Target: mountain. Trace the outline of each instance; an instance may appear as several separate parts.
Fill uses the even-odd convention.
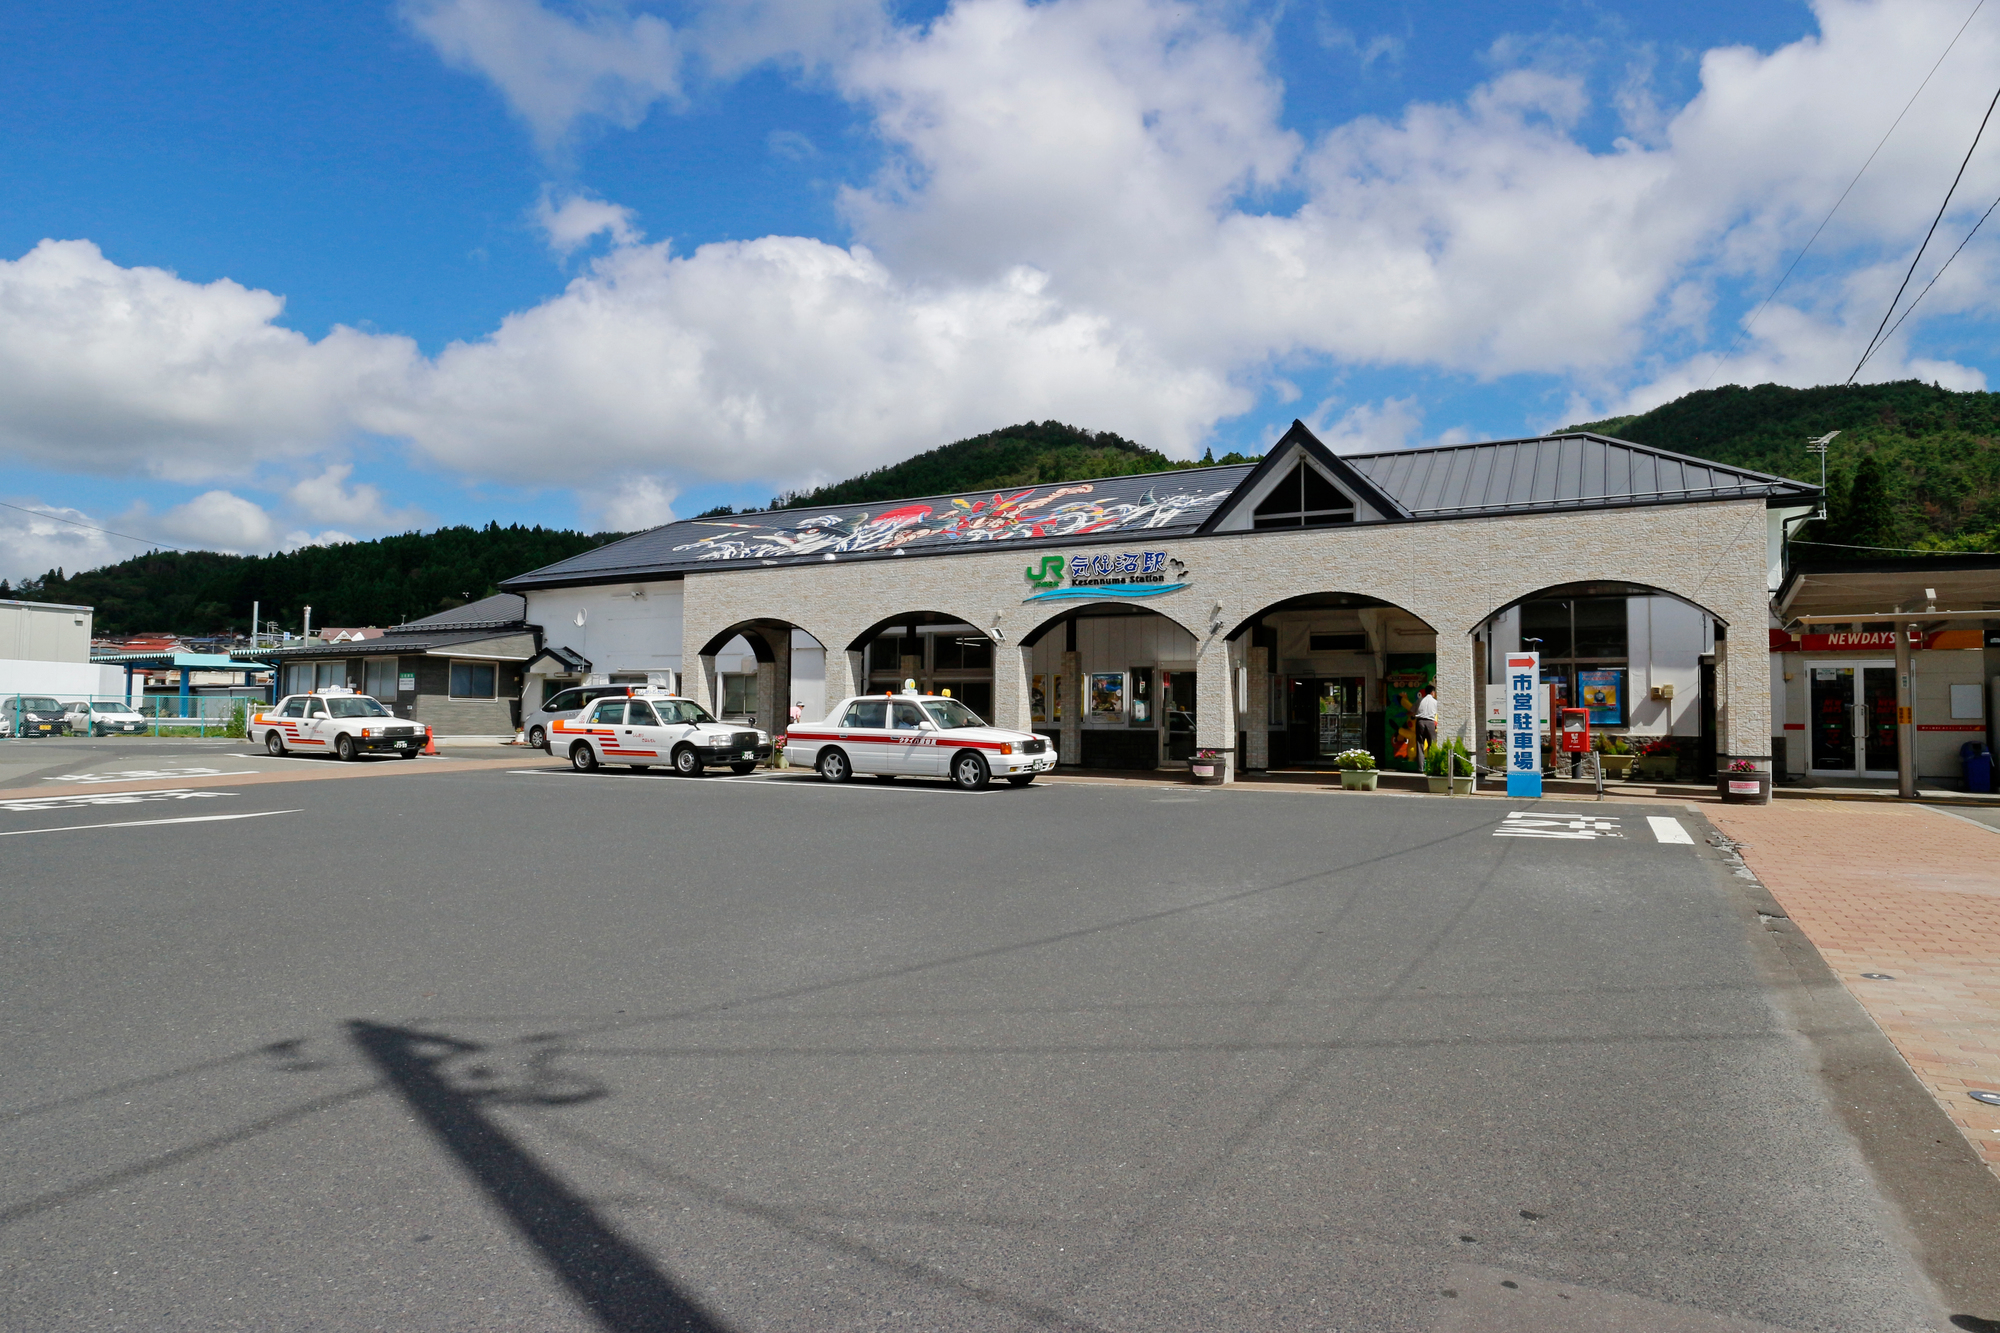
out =
[[[12,589],[0,580],[0,597],[95,606],[94,629],[100,636],[159,630],[192,635],[249,629],[252,602],[260,603],[260,618],[296,632],[301,626],[304,606],[311,605],[315,626],[385,625],[430,614],[493,593],[499,580],[591,549],[623,534],[598,534],[490,523],[484,529],[464,526],[254,557],[207,552],[158,551],[69,577],[59,569]]]
[[[1052,421],[1020,424],[945,445],[904,461],[811,491],[777,496],[772,508],[807,508],[1090,479],[1187,468],[1221,462],[1251,461],[1233,453],[1217,460],[1211,454],[1198,463],[1178,461],[1109,432],[1094,432]]]
[[[1890,383],[1797,389],[1771,384],[1747,388],[1732,385],[1690,394],[1642,414],[1571,426],[1706,459],[1818,483],[1819,465],[1805,441],[1838,430],[1828,454],[1829,521],[1802,526],[1801,540],[1867,547],[2000,551],[2000,393],[1950,391],[1914,380]]]

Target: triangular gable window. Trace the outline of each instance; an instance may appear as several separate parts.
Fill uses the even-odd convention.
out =
[[[1302,460],[1253,509],[1253,527],[1259,529],[1329,525],[1354,522],[1355,505],[1318,471]]]

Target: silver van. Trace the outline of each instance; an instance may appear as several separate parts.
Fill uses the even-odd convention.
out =
[[[546,699],[537,707],[525,711],[522,720],[527,744],[549,751],[548,724],[559,718],[568,719],[576,716],[597,699],[609,696],[623,696],[643,687],[624,684],[567,688]]]

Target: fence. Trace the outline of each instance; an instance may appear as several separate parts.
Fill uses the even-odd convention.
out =
[[[139,735],[197,737],[243,736],[248,715],[264,705],[262,696],[189,695],[184,702],[178,695],[135,696],[129,703],[122,695],[24,694],[0,695],[0,737],[15,738],[75,735]]]

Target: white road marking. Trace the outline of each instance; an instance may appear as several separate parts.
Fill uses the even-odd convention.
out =
[[[299,809],[284,810],[152,820],[132,821],[0,832],[0,836],[24,836],[33,834],[113,828],[159,826],[235,820],[303,812]]]
[[[131,770],[122,771],[44,776],[43,781],[89,784],[160,779],[179,779],[197,777],[253,775],[258,770],[242,770],[228,771],[204,767],[188,767],[184,768]]]
[[[1506,821],[1493,831],[1495,837],[1520,837],[1574,840],[1595,840],[1601,838],[1623,838],[1617,818],[1587,814],[1571,816],[1538,814],[1529,812],[1512,812],[1506,816]]]
[[[154,791],[89,794],[68,794],[0,801],[0,810],[31,811],[74,809],[92,806],[133,804],[148,801],[177,800],[232,796],[238,793],[185,789],[167,789]]]
[[[1692,845],[1694,839],[1676,818],[1659,816],[1648,816],[1647,820],[1657,841],[1663,843]]]

